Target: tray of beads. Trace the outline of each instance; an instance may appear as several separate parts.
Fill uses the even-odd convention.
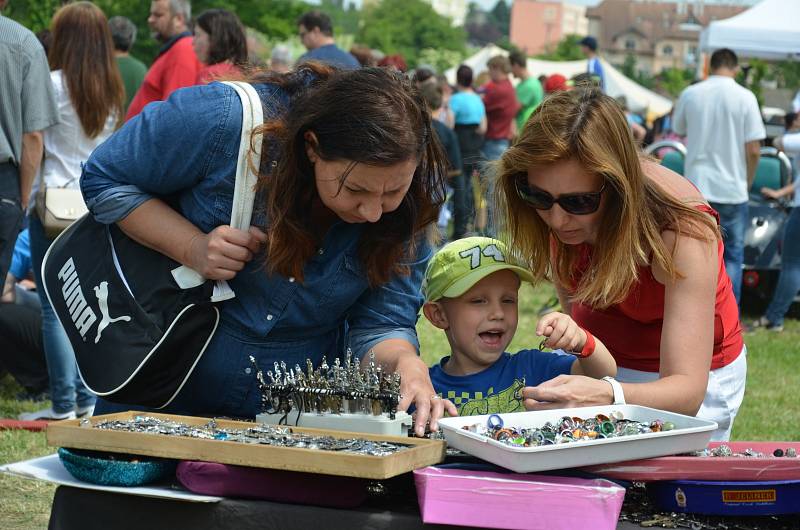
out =
[[[679,480],[714,481],[800,481],[800,442],[775,441],[771,442],[712,442],[703,450],[688,454],[599,465],[585,468],[585,471],[615,479],[643,482]]]
[[[704,449],[717,426],[715,422],[636,405],[607,405],[593,407],[445,418],[439,421],[449,446],[513,471],[523,473],[577,467],[684,453]]]
[[[195,460],[264,468],[373,479],[385,479],[444,461],[446,444],[440,440],[346,432],[332,430],[266,425],[250,422],[130,411],[82,419],[53,422],[47,426],[47,443],[51,446],[143,455],[184,460]]]

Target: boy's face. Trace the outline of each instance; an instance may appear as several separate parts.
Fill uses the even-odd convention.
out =
[[[518,322],[518,292],[521,282],[516,273],[510,270],[502,270],[491,274],[480,281],[464,294],[456,298],[443,298],[425,309],[426,317],[436,326],[446,331],[452,351],[448,372],[458,375],[467,375],[481,371],[492,365],[504,351],[513,338]]]

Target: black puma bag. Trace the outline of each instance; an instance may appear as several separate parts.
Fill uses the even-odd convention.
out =
[[[42,264],[43,288],[73,347],[82,380],[91,391],[109,401],[161,409],[171,402],[182,388],[210,342],[219,322],[219,312],[214,303],[236,296],[224,281],[208,281],[194,271],[128,237],[116,224],[101,224],[88,213],[64,230],[48,249]],[[234,195],[231,227],[248,230],[252,211],[256,178],[248,161],[251,131],[263,122],[261,102],[254,88],[247,83],[227,83],[236,90],[243,104],[243,121]],[[260,142],[252,154],[255,161],[260,161]]]

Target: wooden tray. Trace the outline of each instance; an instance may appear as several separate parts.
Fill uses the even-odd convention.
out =
[[[195,460],[264,468],[373,479],[385,479],[444,461],[446,446],[444,441],[417,438],[366,434],[308,428],[292,427],[292,432],[332,436],[336,438],[353,438],[400,443],[411,447],[387,456],[377,456],[299,448],[283,447],[164,435],[80,427],[80,420],[65,420],[47,425],[47,444],[53,446],[134,454],[185,460]],[[205,425],[209,418],[129,411],[120,413],[91,417],[92,424],[105,420],[129,420],[138,415],[145,415],[161,419],[176,421],[191,425]],[[248,428],[257,425],[251,422],[216,419],[217,426],[225,428]]]

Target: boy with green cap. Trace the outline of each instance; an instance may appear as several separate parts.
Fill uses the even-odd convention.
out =
[[[438,251],[429,262],[422,288],[426,300],[423,311],[427,319],[435,326],[445,331],[452,353],[430,369],[431,380],[438,395],[453,402],[461,415],[500,413],[523,411],[522,389],[527,386],[535,386],[563,374],[580,374],[598,378],[616,375],[616,363],[607,348],[587,331],[581,328],[566,314],[555,312],[542,316],[537,326],[537,334],[546,337],[541,345],[563,351],[545,352],[535,349],[525,349],[512,356],[505,349],[513,338],[518,322],[518,291],[522,281],[534,282],[530,271],[513,263],[502,241],[485,237],[470,237],[451,242]]]

